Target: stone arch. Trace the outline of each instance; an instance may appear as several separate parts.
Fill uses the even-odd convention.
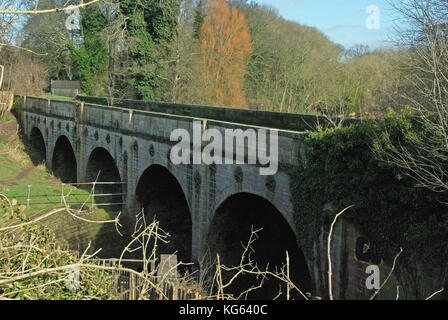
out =
[[[77,183],[77,160],[75,152],[69,139],[64,135],[58,136],[58,138],[53,149],[52,158],[52,163],[51,168],[53,173],[56,177],[60,178],[62,182],[67,183]]]
[[[285,187],[281,192],[276,194],[275,196],[269,195],[267,188],[254,188],[254,184],[245,182],[240,186],[236,183],[232,183],[217,189],[216,194],[216,199],[208,211],[207,224],[207,230],[208,230],[215,214],[218,208],[229,198],[240,193],[248,193],[266,200],[270,202],[280,213],[295,233],[297,232],[292,214],[293,210],[293,206],[287,193],[289,187]]]
[[[247,244],[251,233],[252,227],[256,230],[262,229],[257,235],[257,239],[252,245],[253,251],[250,257],[256,261],[261,270],[269,265],[269,269],[281,268],[286,261],[286,251],[288,251],[290,262],[290,277],[297,287],[306,292],[311,290],[311,277],[305,256],[299,245],[294,231],[277,208],[271,202],[260,196],[250,193],[240,192],[232,195],[220,204],[215,213],[208,230],[203,252],[213,259],[219,254],[222,263],[229,267],[239,265],[243,249],[242,244]],[[267,280],[262,288],[250,293],[248,298],[271,299],[278,295],[280,287],[283,293],[280,297],[285,298],[285,284],[272,278]],[[259,283],[253,276],[241,276],[229,289],[230,293],[238,294]],[[302,298],[299,294],[295,293],[294,298]]]
[[[95,186],[95,201],[97,205],[113,211],[121,211],[124,197],[124,188],[119,170],[115,160],[109,152],[109,151],[102,147],[98,147],[93,149],[89,156],[86,167],[85,178],[86,182],[99,182],[101,183]]]
[[[160,227],[170,234],[170,243],[165,245],[159,243],[159,253],[164,254],[172,254],[176,252],[180,261],[187,262],[191,262],[192,250],[192,220],[190,208],[186,197],[181,185],[173,173],[164,166],[157,164],[152,164],[140,175],[136,189],[136,199],[140,206],[144,211],[147,222],[152,222],[154,218],[160,222]]]
[[[120,151],[114,149],[111,145],[112,144],[101,143],[101,141],[97,141],[94,143],[88,143],[85,147],[84,155],[85,163],[86,164],[88,164],[89,159],[90,161],[91,156],[95,150],[99,149],[103,149],[113,160],[115,165],[118,169],[119,173],[119,175],[122,179],[123,183],[124,176],[123,167],[123,159],[121,155],[120,157]]]
[[[186,174],[187,169],[186,166],[183,169],[182,165],[176,166],[170,166],[165,157],[164,157],[159,154],[155,154],[152,159],[143,163],[134,166],[134,174],[132,175],[133,185],[137,186],[141,179],[143,175],[150,167],[154,166],[158,166],[162,167],[166,170],[175,178],[187,200],[188,206],[188,210],[192,219],[192,204],[188,196],[188,185],[183,181],[181,177]]]
[[[34,165],[38,165],[44,163],[46,159],[46,155],[47,145],[44,136],[41,131],[38,127],[33,127],[30,133],[29,137],[30,157]]]

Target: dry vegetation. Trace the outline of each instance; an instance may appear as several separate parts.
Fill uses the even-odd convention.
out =
[[[213,263],[201,266],[203,276],[209,274],[208,278],[201,277],[199,282],[195,280],[194,273],[178,274],[177,269],[191,264],[181,262],[170,265],[160,274],[160,257],[157,251],[159,242],[169,242],[169,235],[161,229],[157,221],[146,223],[143,212],[137,216],[132,239],[124,248],[119,258],[111,264],[96,258],[101,248],[89,254],[90,244],[80,256],[60,247],[53,233],[42,222],[55,214],[66,214],[89,223],[113,223],[119,233],[121,225],[118,218],[108,221],[89,221],[82,209],[74,210],[67,206],[49,212],[31,220],[24,216],[12,201],[0,193],[0,205],[4,213],[0,218],[0,250],[2,254],[0,260],[0,299],[161,299],[193,299],[224,300],[247,299],[248,294],[263,287],[266,278],[275,278],[281,282],[277,298],[284,294],[288,301],[295,291],[303,299],[321,299],[301,291],[289,278],[288,252],[282,270],[271,271],[267,269],[260,270],[251,258],[252,246],[261,230],[253,230],[244,249],[239,265],[231,267],[221,264],[219,254]],[[246,275],[257,275],[258,283],[235,295],[227,293],[227,289],[236,279]],[[141,257],[139,270],[124,266],[131,260],[124,258],[129,254],[137,254]],[[375,291],[370,300],[374,299],[388,281],[393,273],[400,251],[394,259],[394,265],[379,289]],[[332,301],[331,258],[329,254],[329,294]],[[119,284],[125,274],[130,285],[124,287]],[[426,299],[431,299],[444,291],[440,289]],[[338,217],[345,212],[348,208],[338,214],[332,225],[336,223]],[[328,237],[328,246],[330,247],[332,231]],[[397,287],[397,299],[399,299],[399,287]],[[225,272],[231,275],[224,278]]]
[[[116,280],[120,274],[128,274],[134,281],[131,297],[135,299],[172,299],[180,296],[192,299],[244,299],[248,293],[262,287],[265,277],[275,277],[286,284],[288,299],[291,291],[297,291],[305,300],[311,296],[306,295],[289,280],[288,273],[289,268],[287,258],[285,266],[280,272],[259,269],[254,261],[250,259],[251,246],[260,230],[253,230],[239,266],[229,267],[221,264],[218,254],[212,278],[197,283],[193,280],[194,274],[177,274],[178,268],[189,264],[180,262],[171,266],[169,270],[161,275],[159,269],[158,242],[169,242],[169,235],[160,228],[157,220],[147,224],[143,214],[138,215],[132,239],[125,247],[114,265],[108,266],[95,259],[101,248],[89,254],[90,244],[79,257],[67,249],[61,248],[52,231],[42,222],[55,214],[67,214],[82,221],[92,223],[113,223],[120,233],[120,224],[118,218],[108,221],[89,221],[82,209],[76,210],[66,207],[56,209],[30,220],[16,204],[0,193],[3,214],[0,219],[0,250],[2,254],[0,261],[0,299],[119,299],[124,297]],[[237,278],[246,274],[256,275],[260,278],[259,285],[247,289],[237,296],[226,293],[226,289]],[[129,254],[137,254],[142,258],[140,272],[124,266],[127,261],[125,257]],[[79,270],[80,280],[78,290],[67,290],[67,282],[73,275],[69,270]],[[233,274],[228,281],[223,281],[222,272],[229,272]],[[209,288],[203,284],[209,284]]]

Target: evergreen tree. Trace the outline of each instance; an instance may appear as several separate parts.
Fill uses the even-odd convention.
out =
[[[205,18],[205,16],[203,12],[203,4],[202,0],[200,0],[196,8],[195,13],[194,21],[193,25],[194,29],[194,36],[197,40],[199,38],[200,30]]]
[[[106,73],[108,62],[108,52],[105,41],[101,36],[101,32],[107,23],[106,18],[98,6],[93,6],[85,9],[82,16],[81,27],[81,36],[84,44],[79,48],[76,48],[72,45],[68,46],[78,69],[78,74],[81,84],[81,88],[84,93],[88,95],[100,95],[104,89],[102,81],[99,81]]]
[[[164,79],[163,75],[165,67],[163,61],[168,56],[168,44],[175,37],[177,30],[177,20],[179,15],[180,5],[180,0],[166,0],[162,1],[158,0],[124,0],[120,2],[120,8],[123,15],[127,17],[126,26],[129,47],[130,71],[131,85],[135,88],[139,99],[148,100],[154,100],[159,99],[162,93],[161,86]]]

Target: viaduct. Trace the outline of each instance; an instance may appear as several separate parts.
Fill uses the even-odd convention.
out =
[[[99,173],[98,181],[111,181],[123,183],[105,187],[111,193],[121,193],[123,197],[109,201],[124,204],[121,210],[131,218],[143,209],[150,219],[155,216],[172,237],[166,253],[177,251],[180,260],[198,262],[207,253],[215,256],[218,252],[226,265],[238,264],[242,250],[241,242],[247,242],[252,228],[262,228],[254,245],[253,257],[260,266],[278,266],[285,261],[285,250],[289,253],[291,264],[291,279],[304,290],[326,297],[328,277],[326,248],[327,231],[323,226],[319,241],[313,244],[313,252],[305,252],[299,242],[295,224],[300,222],[300,215],[294,219],[294,210],[290,188],[291,178],[283,168],[305,164],[303,131],[312,127],[320,119],[313,116],[244,110],[124,100],[115,101],[111,107],[106,99],[80,96],[77,101],[62,101],[28,97],[22,97],[19,115],[23,133],[42,154],[48,168],[65,182],[95,181]],[[259,164],[186,164],[174,165],[170,160],[170,150],[176,143],[169,140],[172,131],[180,128],[192,133],[194,121],[199,121],[204,129],[212,128],[222,132],[226,129],[271,128],[278,130],[279,171],[274,175],[266,176],[260,175]],[[332,251],[334,298],[364,298],[372,293],[365,288],[366,264],[356,258],[355,247],[359,234],[354,226],[347,223],[338,223],[334,233]],[[329,209],[328,204],[322,203],[322,210]]]

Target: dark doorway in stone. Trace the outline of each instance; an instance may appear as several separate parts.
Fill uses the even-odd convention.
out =
[[[46,156],[46,150],[45,141],[41,132],[37,127],[33,127],[32,132],[31,130],[29,145],[30,148],[29,153],[32,163],[36,166],[41,164],[45,162]]]
[[[53,174],[57,177],[64,183],[77,183],[77,164],[75,154],[70,143],[70,142],[66,136],[60,136],[57,141],[53,152],[52,163],[52,168]]]
[[[141,176],[137,186],[136,195],[139,203],[144,212],[147,223],[151,223],[155,219],[159,222],[162,229],[170,234],[169,243],[165,244],[159,243],[158,254],[173,254],[177,252],[178,261],[187,263],[191,262],[192,232],[192,222],[189,207],[183,191],[177,180],[168,169],[159,165],[152,165]]]
[[[210,226],[207,237],[205,252],[214,260],[219,253],[221,263],[229,267],[239,266],[243,251],[243,244],[247,245],[253,225],[254,230],[262,229],[257,235],[257,239],[252,245],[251,259],[255,261],[261,271],[268,266],[270,271],[281,268],[286,262],[286,251],[288,251],[290,262],[290,278],[303,293],[310,291],[311,285],[311,279],[303,252],[298,245],[294,232],[278,210],[268,201],[258,196],[246,193],[242,193],[231,196],[223,202],[217,210]],[[278,298],[286,299],[286,286],[283,282],[270,277],[265,282],[261,288],[249,293],[247,299],[272,299],[278,296],[280,289],[282,293]],[[260,280],[250,275],[239,276],[226,292],[237,296],[251,287],[259,285]],[[290,298],[299,299],[304,298],[294,291]],[[230,278],[234,273],[224,273],[224,277]]]
[[[113,212],[122,211],[123,196],[123,185],[122,185],[119,171],[114,159],[106,149],[100,147],[93,150],[88,160],[85,178],[87,182],[99,182],[99,184],[95,185],[94,191],[95,197],[94,197],[96,205],[108,211]],[[87,187],[91,188],[92,184]]]

